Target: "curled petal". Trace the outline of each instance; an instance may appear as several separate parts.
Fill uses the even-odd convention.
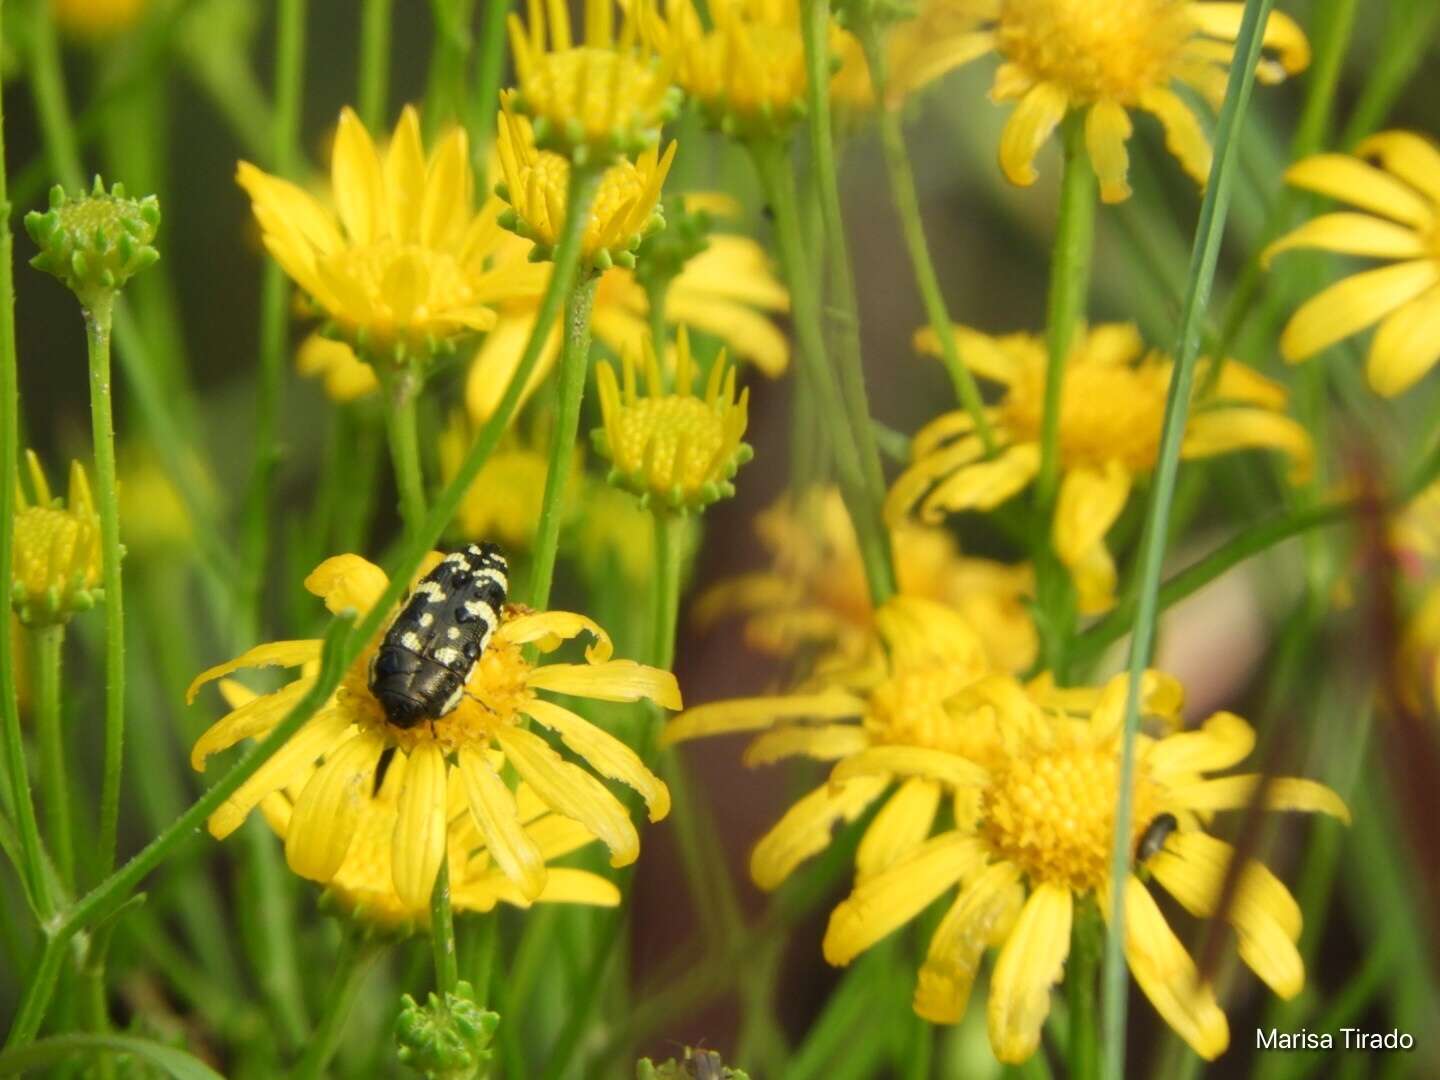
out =
[[[926,957],[918,976],[913,1005],[916,1014],[933,1023],[956,1023],[963,1017],[985,948],[1001,942],[1010,932],[1025,900],[1020,871],[1013,863],[1003,862],[988,866],[964,886],[932,937]]]
[[[1004,126],[1000,144],[1000,164],[1007,178],[1018,186],[1030,186],[1038,177],[1033,158],[1063,118],[1069,105],[1069,100],[1064,90],[1055,83],[1041,82],[1030,89],[1020,101]]]
[[[828,784],[821,786],[798,800],[757,844],[750,860],[751,877],[760,888],[769,891],[779,886],[801,862],[824,849],[830,842],[832,829],[837,823],[854,821],[888,787],[888,778],[864,777],[838,788]]]
[[[525,712],[539,723],[558,734],[566,745],[602,775],[625,784],[639,793],[646,802],[651,822],[662,820],[670,810],[670,794],[665,784],[646,767],[636,753],[618,739],[566,709],[547,701],[535,699],[526,704]]]
[[[254,647],[234,659],[207,669],[195,678],[185,692],[187,704],[193,702],[200,688],[207,683],[242,669],[277,665],[289,667],[304,665],[319,659],[322,645],[319,639],[272,642]]]
[[[388,586],[389,579],[383,570],[358,555],[347,554],[327,558],[307,576],[304,583],[307,590],[324,600],[328,610],[337,615],[352,611],[362,617],[375,604]]]

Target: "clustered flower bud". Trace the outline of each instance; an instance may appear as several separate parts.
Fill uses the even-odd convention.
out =
[[[27,232],[40,249],[30,264],[60,279],[88,308],[98,296],[121,288],[135,274],[157,262],[160,253],[151,245],[160,223],[160,207],[154,195],[139,199],[127,197],[123,184],[116,182],[107,193],[101,178],[96,175],[90,193],[69,197],[59,184],[51,189],[49,211],[28,213],[24,219]]]
[[[468,1080],[485,1076],[491,1055],[490,1044],[499,1020],[498,1014],[484,1009],[476,1003],[473,989],[468,982],[460,981],[453,992],[445,993],[443,1001],[431,992],[425,1006],[420,1006],[409,994],[404,994],[395,1032],[399,1061],[431,1080]]]

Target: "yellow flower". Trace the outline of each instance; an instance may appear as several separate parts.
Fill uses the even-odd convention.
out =
[[[50,10],[57,24],[65,31],[78,37],[97,39],[108,37],[127,30],[139,22],[147,6],[147,0],[50,0]]]
[[[512,98],[503,97],[496,141],[505,181],[495,191],[511,207],[499,217],[503,226],[534,242],[529,258],[534,261],[552,258],[567,217],[571,162],[560,154],[538,147],[530,121],[512,111]],[[645,150],[633,161],[624,157],[603,171],[581,236],[581,265],[602,270],[616,264],[633,268],[636,250],[645,237],[665,225],[659,201],[662,186],[674,158],[677,144],[672,141],[661,156],[656,146]]]
[[[1165,129],[1167,146],[1193,178],[1204,184],[1210,171],[1211,147],[1197,117],[1174,87],[1181,83],[1218,109],[1245,5],[1193,0],[1135,0],[1121,5],[1108,0],[940,0],[918,18],[913,49],[891,88],[897,98],[973,59],[994,51],[1002,60],[990,93],[992,101],[1018,101],[1002,133],[999,155],[1002,168],[1012,183],[1026,187],[1038,178],[1033,163],[1036,154],[1069,110],[1083,111],[1087,152],[1100,180],[1102,200],[1115,203],[1129,197],[1127,141],[1132,132],[1131,110],[1140,109],[1157,117]],[[1275,83],[1309,65],[1310,50],[1303,32],[1287,15],[1271,13],[1262,38],[1279,59],[1262,59],[1256,76],[1263,82]]]
[[[513,296],[538,294],[543,276],[532,268],[510,265],[491,270],[486,264],[503,235],[497,223],[499,203],[489,199],[477,214],[471,210],[473,181],[465,130],[452,128],[427,160],[421,141],[418,113],[407,106],[382,157],[355,113],[347,107],[341,113],[332,155],[332,194],[338,217],[301,188],[242,161],[236,179],[248,193],[268,251],[330,321],[334,333],[353,345],[362,358],[400,363],[449,347],[457,336],[490,328],[496,319],[492,304]]]
[[[534,119],[536,141],[543,149],[553,150],[580,165],[591,159],[605,162],[641,152],[657,143],[661,126],[675,115],[679,103],[667,67],[659,62],[641,39],[637,18],[648,9],[649,0],[620,3],[623,23],[615,36],[615,0],[585,0],[585,41],[573,44],[567,5],[549,0],[542,9],[540,0],[529,0],[529,32],[516,15],[509,16],[509,31],[519,88],[510,99],[516,111]]]
[[[956,1023],[963,1015],[986,947],[1000,948],[990,982],[988,1018],[991,1045],[1001,1062],[1018,1063],[1033,1055],[1070,947],[1075,904],[1092,896],[1108,919],[1110,908],[1109,866],[1126,678],[1120,675],[1099,692],[1033,686],[1030,694],[1010,677],[992,680],[950,703],[950,723],[971,733],[968,761],[983,777],[955,803],[955,828],[910,847],[883,872],[862,880],[831,915],[823,947],[829,962],[843,966],[958,885],[956,897],[935,932],[917,982],[913,1008],[920,1016],[937,1023]],[[1163,1019],[1202,1057],[1213,1060],[1229,1044],[1227,1019],[1145,884],[1146,877],[1159,884],[1183,908],[1202,919],[1214,914],[1235,849],[1204,831],[1216,812],[1246,808],[1261,788],[1266,809],[1326,813],[1348,822],[1347,806],[1331,789],[1310,780],[1249,775],[1208,776],[1242,761],[1254,746],[1254,732],[1242,718],[1220,711],[1194,730],[1138,739],[1131,841],[1143,861],[1125,881],[1125,953],[1132,974]],[[1301,928],[1301,909],[1283,884],[1261,863],[1247,862],[1227,916],[1237,934],[1240,956],[1276,994],[1288,1000],[1302,989],[1305,970],[1296,944]],[[1173,724],[1184,694],[1177,681],[1149,672],[1144,685],[1144,711]]]
[[[127,551],[139,554],[180,551],[193,543],[193,525],[188,508],[169,476],[162,467],[154,450],[143,444],[122,448],[117,481],[122,541]],[[195,475],[204,477],[198,462],[192,459]]]
[[[1062,480],[1053,525],[1053,545],[1075,581],[1082,614],[1101,613],[1113,604],[1116,570],[1103,539],[1124,508],[1135,479],[1155,465],[1172,362],[1157,351],[1146,352],[1137,330],[1127,323],[1091,327],[1076,343],[1065,367],[1059,437]],[[991,337],[957,325],[956,333],[973,372],[1006,388],[1002,400],[988,411],[1000,453],[988,461],[969,414],[962,410],[942,415],[914,436],[912,465],[898,478],[887,497],[886,516],[893,526],[918,509],[922,521],[936,523],[948,512],[991,509],[1026,487],[1039,472],[1047,348],[1041,338],[1027,334]],[[1225,362],[1211,387],[1208,363],[1202,359],[1196,385],[1209,388],[1195,398],[1181,453],[1190,460],[1248,448],[1276,448],[1290,455],[1296,480],[1311,467],[1312,449],[1304,429],[1284,413],[1286,390],[1235,360]],[[917,333],[917,345],[926,352],[939,353],[933,331]]]
[[[623,390],[609,362],[598,364],[596,375],[603,425],[592,434],[598,455],[612,463],[608,481],[675,510],[702,509],[721,498],[734,495],[732,481],[738,469],[754,455],[749,445],[741,441],[748,422],[748,388],[736,395],[736,369],[727,363],[723,349],[712,363],[703,399],[693,393],[696,370],[686,330],[679,328],[674,389],[667,393],[655,352],[647,340],[644,350],[646,389],[638,390],[633,355],[627,352],[622,359]]]
[[[1368,354],[1366,373],[1375,392],[1392,397],[1412,387],[1440,359],[1440,151],[1427,138],[1394,130],[1373,136],[1361,143],[1356,155],[1318,154],[1293,164],[1285,174],[1290,184],[1342,201],[1369,213],[1346,211],[1320,215],[1275,242],[1263,254],[1266,262],[1279,252],[1296,248],[1310,248],[1394,261],[1391,265],[1359,273],[1332,284],[1300,307],[1285,326],[1280,343],[1282,354],[1291,363],[1306,360],[1340,340],[1378,323]]]
[[[788,294],[773,273],[766,251],[751,238],[730,234],[711,234],[707,248],[689,260],[670,284],[665,303],[667,318],[721,338],[734,358],[751,362],[766,376],[778,377],[788,368],[789,342],[769,316],[789,310]],[[521,358],[534,323],[536,303],[513,302],[502,307],[496,327],[487,334],[470,367],[466,389],[467,406],[474,421],[480,423],[492,416]],[[593,335],[620,355],[639,351],[648,337],[648,297],[631,270],[618,266],[605,271],[598,280],[591,322]],[[527,398],[548,374],[558,353],[561,329],[553,327],[526,390]],[[530,245],[515,237],[516,258],[523,258]]]
[[[327,893],[353,916],[386,929],[428,924],[430,905],[407,903],[396,890],[392,866],[392,839],[398,822],[400,793],[406,789],[407,758],[394,759],[369,798],[361,799],[352,841],[339,868],[328,882]],[[519,783],[515,792],[517,813],[527,837],[546,862],[545,885],[533,902],[565,902],[615,907],[621,898],[617,888],[611,881],[585,870],[548,864],[599,839],[582,824],[551,811],[528,784]],[[467,794],[458,772],[452,772],[448,789],[447,858],[452,869],[451,902],[454,910],[488,912],[500,901],[525,908],[532,903],[499,868],[467,808]],[[287,786],[266,796],[259,805],[267,821],[281,839],[287,841],[299,799],[318,768],[312,763],[301,767]],[[258,696],[231,679],[220,680],[221,693],[233,710],[251,705]],[[496,769],[504,760],[493,752],[488,759]]]
[[[379,385],[374,369],[360,359],[349,344],[313,332],[301,343],[296,356],[296,369],[303,376],[322,379],[327,396],[336,403],[349,403],[373,393]]]
[[[548,470],[548,436],[539,429],[523,437],[511,427],[487,460],[464,496],[454,522],[459,536],[472,540],[491,539],[510,550],[528,550],[532,544],[539,519]],[[458,413],[439,437],[438,450],[443,480],[448,484],[469,452],[474,435],[462,414]],[[567,491],[576,491],[582,471],[582,456],[578,447],[572,460],[572,469]],[[578,504],[569,497],[562,508],[567,523],[574,515]]]
[[[762,732],[749,744],[743,760],[752,767],[799,755],[838,763],[827,781],[800,799],[758,843],[750,861],[751,876],[762,889],[776,889],[800,863],[829,846],[833,826],[858,819],[875,801],[884,803],[863,836],[856,855],[859,879],[875,876],[919,845],[929,834],[944,795],[970,790],[983,779],[984,770],[962,755],[971,751],[972,732],[948,718],[945,702],[991,673],[982,642],[961,616],[933,600],[898,595],[875,613],[876,629],[886,648],[863,667],[828,667],[795,693],[715,702],[692,708],[670,721],[661,737],[666,746],[702,736],[742,732]]]
[[[75,612],[91,609],[102,595],[102,563],[99,520],[85,472],[78,462],[71,462],[67,499],[54,498],[37,456],[29,450],[26,454],[34,503],[28,501],[23,486],[17,483],[10,599],[14,611],[26,626],[40,626],[67,621]]]
[[[692,612],[702,626],[732,612],[743,615],[746,641],[761,652],[793,658],[815,653],[853,663],[861,660],[878,646],[871,603],[853,525],[836,488],[813,488],[797,499],[786,495],[756,518],[756,532],[773,559],[773,568],[719,581],[698,598]],[[980,636],[993,667],[1014,672],[1026,671],[1036,659],[1037,636],[1026,602],[1033,592],[1032,569],[958,555],[953,537],[944,529],[907,522],[892,530],[891,537],[899,588],[901,594],[935,600],[960,613]]]
[[[599,773],[633,787],[645,798],[652,821],[669,811],[669,792],[628,747],[538,691],[625,702],[648,698],[667,708],[680,708],[681,700],[673,674],[614,658],[609,636],[586,616],[561,612],[533,613],[508,605],[498,629],[473,671],[459,706],[435,721],[403,729],[390,725],[368,686],[369,667],[383,632],[370,642],[325,705],[208,819],[215,838],[229,836],[262,799],[303,779],[317,758],[323,762],[300,790],[287,831],[286,857],[294,873],[328,884],[345,864],[378,775],[390,768],[403,767],[390,850],[392,883],[401,903],[411,910],[425,905],[446,852],[451,791],[462,789],[472,819],[496,864],[527,900],[542,895],[547,878],[543,852],[524,828],[514,791],[501,778],[500,765],[509,765],[551,811],[581,823],[607,845],[615,867],[633,862],[639,851],[638,833],[622,803],[591,773],[561,757],[548,742],[525,726],[527,719],[555,733],[566,746]],[[203,770],[209,755],[271,730],[314,683],[320,640],[266,643],[199,675],[188,692],[191,700],[203,684],[243,668],[276,665],[303,668],[298,679],[229,713],[206,731],[192,749],[192,766]],[[305,581],[333,612],[367,612],[388,585],[384,572],[357,555],[326,559]],[[533,666],[522,650],[529,643],[547,651],[584,632],[594,639],[582,663]]]

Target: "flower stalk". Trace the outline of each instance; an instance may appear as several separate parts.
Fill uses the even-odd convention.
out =
[[[453,913],[450,894],[449,861],[448,856],[441,861],[433,888],[430,907],[432,943],[437,989],[443,994],[453,991],[459,980],[458,964]]]
[[[73,889],[75,881],[75,860],[68,775],[66,767],[61,688],[62,656],[66,624],[58,622],[34,628],[30,635],[34,660],[35,706],[35,724],[40,754],[40,774],[42,797],[47,823],[48,839],[61,883],[67,891]]]
[[[365,979],[382,950],[377,943],[364,937],[364,931],[347,925],[338,955],[328,976],[329,989],[325,997],[325,1009],[304,1054],[293,1073],[295,1080],[316,1080],[327,1075],[327,1068],[339,1047],[346,1023]]]
[[[417,412],[420,378],[411,366],[384,374],[386,398],[386,427],[399,498],[399,510],[407,535],[419,527],[425,519],[426,500],[418,437]],[[376,361],[380,371],[386,371],[383,361]]]

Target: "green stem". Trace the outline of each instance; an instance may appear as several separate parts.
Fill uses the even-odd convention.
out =
[[[646,279],[645,286],[649,327],[651,340],[658,356],[663,357],[668,338],[666,318],[666,302],[672,278],[666,275],[658,275]]]
[[[374,132],[380,130],[387,118],[389,91],[389,55],[393,0],[364,0],[361,15],[360,72],[357,98],[359,115],[367,130]]]
[[[654,537],[656,572],[654,579],[651,662],[654,666],[669,671],[673,665],[680,596],[685,518],[656,507],[652,514]]]
[[[433,888],[430,905],[432,945],[437,989],[442,996],[453,991],[459,980],[458,965],[447,859],[442,860]]]
[[[75,865],[70,796],[66,769],[64,729],[61,702],[61,673],[65,625],[59,624],[35,628],[31,634],[35,695],[35,724],[40,751],[41,790],[46,813],[49,842],[60,878],[67,891],[73,889],[75,880]]]
[[[1103,988],[1106,1078],[1121,1080],[1125,1073],[1126,989],[1124,881],[1129,877],[1136,734],[1139,726],[1139,691],[1143,673],[1150,660],[1159,608],[1160,577],[1167,539],[1169,515],[1199,348],[1202,318],[1210,298],[1237,156],[1239,126],[1248,102],[1261,47],[1262,29],[1274,0],[1247,0],[1215,138],[1215,155],[1200,211],[1176,346],[1159,452],[1141,545],[1137,616],[1130,650],[1118,800],[1113,827],[1110,879],[1114,884],[1105,950]]]
[[[362,985],[379,953],[378,947],[360,938],[363,931],[347,928],[334,968],[326,973],[325,1009],[304,1054],[292,1073],[295,1080],[318,1080],[327,1074],[327,1067],[340,1045],[345,1026]]]
[[[798,341],[797,359],[805,366],[808,387],[818,392],[820,411],[830,431],[842,492],[856,531],[873,605],[880,606],[896,592],[888,536],[881,514],[881,506],[866,482],[851,419],[827,356],[821,329],[820,305],[803,240],[792,172],[783,144],[772,140],[754,140],[748,145],[762,186],[773,213],[781,264],[791,295],[794,328]]]
[[[12,208],[8,198],[7,170],[5,166],[3,99],[0,99],[0,209],[4,219],[0,226],[0,574],[7,583],[13,562],[13,535],[18,485],[18,444],[20,421],[14,316]],[[0,722],[0,746],[23,862],[20,870],[30,904],[42,921],[53,913],[53,899],[46,878],[43,851],[26,767],[13,656],[15,652],[14,623],[7,613],[0,613]]]
[[[472,915],[462,928],[468,945],[461,975],[473,987],[475,1004],[484,1009],[490,998],[490,988],[498,944],[499,918],[493,912],[480,915]]]
[[[1096,909],[1088,900],[1078,913],[1072,933],[1072,948],[1066,972],[1067,994],[1069,1005],[1069,1060],[1071,1080],[1097,1080],[1099,1073],[1099,1034],[1096,1010],[1096,983],[1099,967],[1101,927]]]
[[[389,373],[386,378],[386,428],[399,498],[399,511],[407,536],[411,535],[425,520],[426,502],[417,431],[417,403],[420,384],[419,377],[410,367]]]
[[[493,141],[498,105],[498,97],[504,66],[506,39],[506,21],[512,0],[486,0],[481,6],[481,24],[476,52],[474,119],[472,129],[472,153],[476,171],[478,189],[488,191],[488,161]]]
[[[125,672],[124,633],[118,495],[115,460],[110,351],[115,294],[107,290],[92,296],[84,310],[88,350],[97,501],[100,518],[106,640],[105,745],[99,820],[98,864],[102,877],[113,868],[116,849],[123,752]]]
[[[443,533],[512,419],[542,351],[579,260],[584,216],[568,214],[554,258],[555,267],[538,307],[535,322],[520,361],[494,414],[485,424],[454,477],[433,504],[419,532],[405,541],[389,573],[389,585],[357,627],[346,618],[334,618],[326,632],[315,682],[298,703],[211,788],[133,858],[70,907],[51,927],[37,966],[25,988],[5,1046],[21,1046],[33,1041],[49,1006],[69,942],[77,933],[120,905],[134,888],[294,735],[332,695],[344,674],[405,592],[412,574]],[[9,304],[0,299],[0,380],[14,387],[13,315]],[[17,710],[7,706],[7,715],[15,715],[14,728],[7,721],[5,747],[7,762],[25,784]],[[0,296],[8,296],[10,260],[0,260]],[[0,445],[13,447],[15,425],[0,428]],[[13,680],[9,665],[0,665],[0,684],[8,679],[13,703]],[[0,255],[9,251],[10,232],[0,229]],[[13,392],[0,407],[10,416],[16,415]],[[8,548],[10,516],[4,515],[0,533]],[[9,506],[7,491],[0,491],[0,506]],[[44,869],[36,854],[37,878]]]
[[[879,128],[891,193],[900,222],[913,273],[929,323],[939,342],[942,360],[959,401],[971,416],[988,456],[995,452],[994,436],[978,386],[960,354],[953,324],[944,300],[925,234],[913,172],[902,129],[899,110],[886,105],[887,61],[879,30],[874,20],[868,17],[859,21],[856,27],[866,58],[879,107]]]
[[[545,610],[551,590],[567,485],[572,470],[582,400],[587,374],[590,339],[590,319],[598,276],[584,272],[571,288],[566,300],[561,359],[557,382],[557,402],[540,517],[537,525],[530,584],[527,593],[528,603],[538,610]],[[567,200],[567,221],[587,217],[598,183],[599,173],[594,168],[575,166],[571,175]],[[558,265],[552,273],[561,274]]]
[[[825,308],[834,337],[839,343],[837,363],[841,393],[858,450],[860,474],[876,510],[883,505],[886,485],[870,418],[861,350],[858,305],[841,210],[830,111],[829,85],[831,72],[828,50],[831,5],[823,0],[801,0],[801,26],[807,73],[807,113],[811,147],[811,165],[818,189],[831,304]]]
[[[457,122],[468,126],[468,91],[466,71],[471,44],[469,25],[472,20],[475,0],[431,0],[430,5],[435,31],[425,101],[426,131],[433,137],[442,125]]]

